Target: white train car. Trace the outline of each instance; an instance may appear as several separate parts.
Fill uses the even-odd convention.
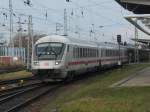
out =
[[[101,62],[101,67],[108,67],[117,65],[121,65],[128,62],[128,58],[127,49],[125,46],[120,45],[120,46],[117,44],[109,43],[106,42],[102,43],[98,43],[100,51],[100,56],[99,54]]]
[[[47,36],[40,39],[35,43],[35,46],[32,54],[32,67],[33,73],[43,78],[43,77],[53,79],[63,79],[67,78],[71,79],[74,75],[81,74],[79,73],[84,72],[95,69],[101,69],[102,67],[109,66],[117,65],[120,60],[123,63],[127,61],[126,56],[126,48],[122,47],[120,49],[120,57],[119,55],[119,51],[117,47],[104,45],[95,43],[96,42],[89,42],[85,40],[76,39],[67,37],[68,36],[62,36],[54,35],[52,36]]]

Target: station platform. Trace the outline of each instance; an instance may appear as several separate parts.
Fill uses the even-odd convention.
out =
[[[148,67],[142,70],[137,72],[138,73],[132,74],[130,74],[132,75],[128,77],[120,81],[119,81],[116,83],[110,86],[113,87],[134,87],[139,86],[137,87],[142,86],[150,86],[150,67]]]

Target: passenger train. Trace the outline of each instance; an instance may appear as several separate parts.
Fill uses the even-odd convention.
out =
[[[66,36],[53,35],[51,36],[46,36],[39,39],[35,44],[32,55],[32,70],[34,74],[40,76],[38,77],[56,80],[72,79],[75,75],[89,71],[94,70],[100,70],[105,67],[110,67],[125,64],[128,60],[127,51],[126,47],[120,45],[120,47],[116,44],[105,43],[91,42],[84,40],[77,39]]]

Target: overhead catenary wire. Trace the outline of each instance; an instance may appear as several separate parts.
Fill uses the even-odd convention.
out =
[[[111,18],[106,16],[102,13],[98,11],[88,9],[97,6],[99,7],[103,5],[104,4],[111,3],[112,0],[108,0],[96,3],[94,3],[95,2],[91,0],[87,0],[93,2],[93,3],[94,4],[82,5],[82,6],[77,3],[76,1],[72,0],[71,4],[72,4],[77,7],[68,8],[67,6],[68,11],[69,10],[71,10],[67,12],[71,14],[68,15],[68,17],[70,20],[68,31],[70,27],[70,26],[74,25],[73,29],[76,30],[78,30],[74,27],[77,25],[82,29],[81,31],[82,33],[85,27],[85,26],[81,24],[79,26],[79,22],[80,24],[82,20],[83,21],[87,19],[88,18],[84,17],[86,13],[91,13],[95,16],[100,18],[104,18],[108,21],[112,23],[110,24],[105,24],[102,26],[110,27],[117,26],[126,25],[128,24],[123,24],[119,22],[115,21],[117,20],[112,20]],[[37,0],[31,0],[33,5],[31,6],[33,7],[26,7],[25,5],[24,9],[14,8],[14,12],[15,12],[17,16],[22,13],[19,11],[25,10],[23,11],[28,11],[33,10],[41,13],[42,15],[42,17],[37,16],[33,15],[33,18],[36,22],[35,21],[36,26],[42,25],[42,28],[43,26],[46,30],[46,27],[49,27],[49,25],[52,25],[52,27],[58,22],[62,24],[63,24],[63,19],[62,21],[63,16],[57,16],[60,18],[56,20],[52,19],[50,19],[49,14],[53,14],[51,13],[58,15],[56,14],[60,15],[62,9],[57,9],[51,8],[42,2],[40,2]],[[93,21],[92,21],[88,23],[87,24],[88,28],[89,28]],[[28,15],[23,12],[22,15],[27,17]],[[87,34],[89,31],[89,29],[86,29]],[[43,16],[46,16],[46,10],[47,12],[47,18]],[[72,17],[71,12],[73,12],[74,13]],[[22,4],[24,0],[21,0]],[[20,0],[18,0],[19,3]],[[38,20],[40,22],[37,22]]]

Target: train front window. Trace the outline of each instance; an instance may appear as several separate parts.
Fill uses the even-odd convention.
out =
[[[61,59],[62,57],[65,45],[61,43],[41,43],[43,44],[38,44],[36,47],[36,55],[37,55],[39,59],[47,59],[45,60],[49,59],[47,60]]]

